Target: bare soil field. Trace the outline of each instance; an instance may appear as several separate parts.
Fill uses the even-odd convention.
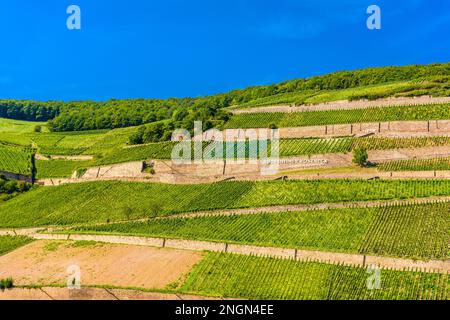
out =
[[[0,257],[0,278],[12,277],[16,286],[36,285],[40,286],[59,285],[66,285],[69,274],[68,267],[74,265],[79,266],[81,273],[81,286],[109,286],[128,287],[148,289],[163,289],[168,285],[183,279],[190,271],[194,265],[200,261],[202,254],[197,252],[137,246],[96,243],[83,243],[52,241],[36,241],[8,254]]]

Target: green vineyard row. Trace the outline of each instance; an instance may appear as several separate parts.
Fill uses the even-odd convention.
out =
[[[327,203],[395,199],[408,199],[450,195],[450,180],[316,180],[312,181],[293,180],[289,181],[237,181],[208,184],[179,185],[109,181],[82,183],[50,187],[37,188],[9,201],[0,204],[0,227],[20,227],[50,225],[64,225],[113,221],[163,216],[184,212],[204,211],[224,209],[260,207],[283,205]]]
[[[275,113],[250,113],[233,115],[230,120],[226,125],[226,128],[268,128],[271,124],[280,127],[295,127],[342,124],[376,122],[399,121],[430,120],[450,120],[450,104],[437,104],[435,105],[401,106],[378,108],[357,109],[349,110],[333,110],[286,113],[277,112]]]
[[[344,252],[424,259],[446,259],[448,255],[448,242],[450,238],[450,203],[416,205],[324,210],[319,210],[298,212],[270,213],[254,215],[216,216],[189,218],[155,219],[144,222],[135,222],[74,228],[75,233],[99,233],[168,238],[175,238],[276,247]]]
[[[310,262],[302,262],[261,257],[221,253],[209,253],[195,268],[181,288],[182,292],[215,296],[252,299],[313,300],[447,300],[449,293],[449,274],[424,273],[414,270],[395,271],[383,269],[378,272],[370,271],[366,268]]]

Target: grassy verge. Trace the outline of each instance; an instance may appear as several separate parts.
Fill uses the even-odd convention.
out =
[[[29,243],[33,241],[31,238],[20,236],[0,236],[0,255],[3,255],[16,249]]]

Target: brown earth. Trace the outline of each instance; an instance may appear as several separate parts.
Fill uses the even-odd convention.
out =
[[[74,245],[74,242],[46,241],[36,241],[1,257],[0,258],[0,278],[12,277],[17,286],[32,285],[66,285],[69,274],[67,271],[69,266],[76,265],[80,267],[81,273],[81,286],[113,286],[152,289],[161,289],[185,277],[196,263],[202,259],[202,253],[177,250],[138,246],[98,243],[90,244]]]

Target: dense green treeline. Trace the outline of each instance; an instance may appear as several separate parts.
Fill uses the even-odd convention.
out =
[[[59,114],[62,107],[70,105],[68,103],[53,101],[46,102],[28,101],[6,100],[0,100],[0,118],[6,118],[19,120],[34,121],[47,121],[54,118]]]
[[[0,202],[3,201],[8,200],[17,195],[20,193],[28,191],[31,187],[31,184],[23,181],[19,181],[8,179],[4,176],[0,174]]]
[[[341,71],[319,76],[303,79],[298,79],[286,81],[281,83],[268,86],[259,86],[251,87],[246,89],[233,91],[228,94],[232,101],[230,105],[244,103],[261,98],[284,93],[288,93],[312,90],[314,91],[327,90],[339,90],[358,87],[398,81],[408,81],[415,80],[420,81],[431,80],[448,82],[450,73],[450,62],[445,64],[415,65],[399,67],[394,66],[388,67],[370,68],[352,71]]]
[[[402,81],[431,81],[445,84],[449,82],[450,68],[450,63],[444,64],[418,65],[399,67],[370,68],[362,70],[337,72],[305,79],[297,79],[266,86],[256,86],[207,97],[189,98],[112,100],[101,102],[86,101],[72,102],[51,101],[47,102],[4,100],[0,101],[0,117],[22,120],[35,121],[49,121],[49,129],[55,131],[74,131],[117,128],[133,126],[157,122],[163,120],[169,120],[167,132],[173,128],[180,128],[191,129],[194,120],[202,120],[206,129],[213,127],[220,127],[227,119],[227,115],[219,109],[250,102],[259,99],[284,94],[307,92],[314,92],[318,93],[328,90],[339,90]],[[162,133],[156,140],[167,139],[168,133]]]

